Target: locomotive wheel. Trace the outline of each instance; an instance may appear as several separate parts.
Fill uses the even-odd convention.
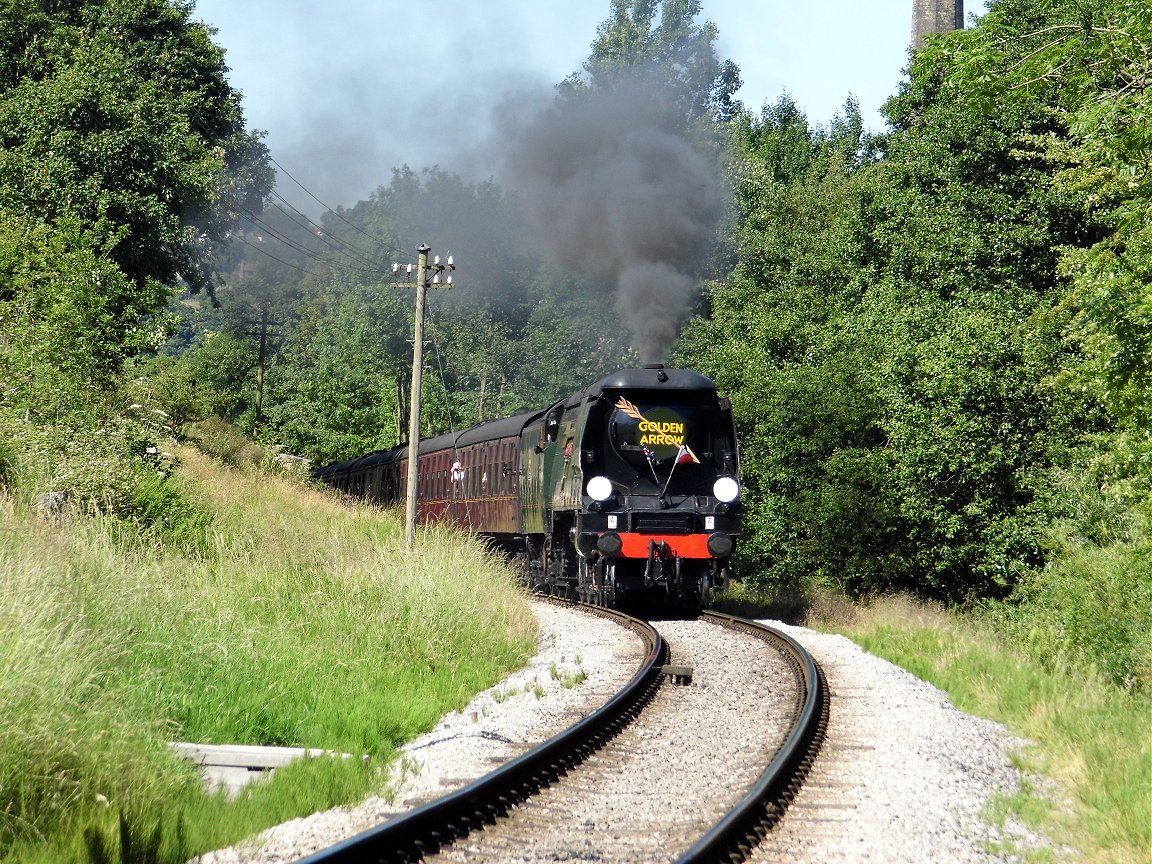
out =
[[[607,559],[603,558],[596,562],[597,579],[601,600],[600,605],[608,607],[615,607],[617,602],[614,562],[610,565]]]
[[[557,596],[557,587],[552,559],[551,539],[547,537],[543,540],[539,562],[541,592],[551,596]]]
[[[524,566],[526,580],[531,590],[547,594],[554,593],[546,566],[546,547],[538,549],[535,545],[531,537],[526,537],[525,541]]]
[[[577,599],[583,602],[594,603],[591,575],[589,569],[587,559],[582,556],[578,558],[577,567]]]
[[[605,572],[605,561],[602,557],[591,566],[586,558],[580,557],[578,561],[578,592],[580,599],[593,605],[605,607],[614,606],[614,592],[610,591]]]

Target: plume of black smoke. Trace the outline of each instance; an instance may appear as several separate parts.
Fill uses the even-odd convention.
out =
[[[633,346],[644,362],[659,362],[691,307],[696,272],[724,206],[718,168],[692,146],[684,132],[684,116],[643,77],[606,90],[587,91],[566,96],[530,118],[519,120],[509,137],[507,184],[519,190],[531,211],[540,244],[557,263],[588,278],[616,286],[618,310],[631,331]]]

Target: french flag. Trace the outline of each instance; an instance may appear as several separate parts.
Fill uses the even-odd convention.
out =
[[[700,460],[686,444],[682,444],[680,447],[676,457],[676,465],[693,463],[700,464]]]

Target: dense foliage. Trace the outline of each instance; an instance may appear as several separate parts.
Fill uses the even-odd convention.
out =
[[[1088,655],[1101,643],[1127,657],[1112,670],[1118,680],[1147,681],[1149,587],[1147,497],[1152,476],[1152,364],[1149,95],[1152,12],[1131,0],[998,0],[974,29],[935,37],[911,58],[906,79],[886,107],[890,129],[869,134],[852,100],[827,127],[814,124],[786,97],[754,113],[734,100],[739,71],[715,54],[716,31],[695,1],[613,0],[582,69],[560,85],[546,117],[603,106],[656,78],[667,85],[655,113],[636,112],[633,138],[606,137],[589,145],[651,173],[639,153],[678,153],[727,173],[733,208],[706,256],[698,233],[677,248],[705,264],[676,274],[681,283],[713,270],[676,358],[711,374],[733,401],[742,431],[748,517],[739,570],[750,581],[777,587],[819,582],[862,596],[898,589],[966,605],[1007,600],[996,614],[1026,637]],[[617,210],[538,208],[553,196],[543,152],[558,129],[521,122],[509,165],[542,167],[543,188],[468,181],[446,170],[401,168],[356,206],[309,218],[284,201],[261,213],[269,178],[263,147],[243,126],[237,94],[227,86],[221,54],[181,1],[123,0],[51,6],[7,0],[0,30],[0,365],[10,442],[0,452],[0,473],[36,491],[83,484],[45,466],[43,420],[112,430],[125,406],[104,397],[128,357],[128,401],[161,432],[230,442],[229,423],[265,442],[322,463],[393,445],[406,436],[412,302],[390,267],[425,240],[457,260],[456,290],[433,292],[429,302],[423,419],[426,434],[543,405],[613,368],[640,360],[631,330],[660,311],[651,299],[626,310],[607,264],[630,256],[594,245],[624,224]],[[146,473],[156,461],[142,432],[107,436]],[[668,246],[658,221],[625,220],[643,254]],[[126,491],[97,508],[131,515],[147,509]],[[1093,638],[1065,635],[1083,617],[1110,622]],[[246,224],[222,259],[216,245],[238,213]],[[1098,567],[1124,586],[1100,592],[1083,575]],[[217,310],[202,292],[215,265],[221,275]],[[542,252],[541,228],[563,235],[566,248]],[[711,231],[711,206],[682,214]],[[175,284],[192,290],[170,305]]]
[[[659,134],[675,130],[728,174],[734,207],[708,259],[715,274],[675,357],[712,375],[735,405],[744,453],[748,519],[738,569],[750,581],[778,588],[818,582],[861,596],[896,590],[968,605],[999,599],[1002,623],[1052,650],[1086,654],[1105,642],[1129,658],[1115,667],[1118,680],[1147,680],[1149,582],[1145,502],[1149,478],[1148,254],[1147,93],[1150,36],[1147,10],[1124,0],[997,2],[973,30],[938,36],[911,58],[907,79],[885,108],[891,128],[881,136],[867,132],[851,99],[827,127],[814,124],[786,97],[753,113],[732,100],[739,71],[716,58],[714,27],[697,23],[700,3],[613,2],[581,72],[561,84],[554,112],[625,92],[656,70],[681,118]],[[431,169],[418,173],[404,168],[354,208],[326,213],[318,226],[285,206],[253,223],[230,266],[223,313],[200,314],[200,333],[185,329],[152,403],[187,422],[214,414],[323,463],[403,440],[412,301],[395,287],[388,263],[425,238],[458,260],[457,289],[430,297],[423,431],[434,432],[543,405],[613,367],[635,362],[620,301],[596,269],[614,254],[563,211],[560,232],[579,239],[551,262],[542,258],[533,195]],[[1126,578],[1124,591],[1096,592],[1082,578],[1097,557]],[[1068,637],[1072,619],[1110,621],[1095,638]],[[257,321],[271,319],[275,334],[262,364],[257,358]]]
[[[224,409],[227,420],[321,463],[346,458],[405,439],[413,302],[391,271],[391,262],[409,263],[421,241],[457,262],[455,290],[432,292],[428,301],[422,431],[432,433],[546,405],[613,369],[639,362],[635,334],[658,317],[676,319],[657,298],[623,307],[615,281],[637,258],[667,263],[673,252],[691,260],[710,241],[711,223],[722,210],[717,155],[722,119],[734,113],[738,70],[716,57],[714,25],[696,23],[700,2],[614,2],[583,69],[563,82],[551,104],[529,121],[512,123],[493,148],[508,164],[492,164],[512,182],[507,188],[492,180],[471,183],[445,170],[396,168],[390,181],[353,207],[326,212],[315,221],[280,198],[272,210],[251,220],[226,269],[222,314],[201,313],[203,334],[183,329],[169,350],[202,367],[196,356],[218,352],[220,332],[255,343],[258,320],[272,320],[277,337],[262,366],[250,351],[249,373],[237,382],[245,398]],[[703,196],[687,173],[677,199],[649,177],[651,162],[678,158],[705,174],[717,194]],[[164,391],[153,389],[154,404],[172,415],[180,410]],[[197,420],[221,409],[218,400],[203,392]],[[668,224],[691,223],[690,237],[668,237]],[[579,159],[558,159],[553,145],[582,150]],[[651,202],[644,220],[635,214],[635,201]],[[573,194],[600,178],[595,194]],[[691,275],[677,272],[678,280],[691,289]]]
[[[812,128],[786,99],[733,123],[739,261],[731,277],[709,289],[710,313],[692,322],[681,343],[680,358],[711,373],[732,396],[742,426],[751,533],[743,562],[748,577],[781,587],[817,580],[865,595],[897,589],[951,601],[1010,598],[996,615],[1049,656],[1065,652],[1101,661],[1117,681],[1148,683],[1152,576],[1147,557],[1148,419],[1148,128],[1151,34],[1148,8],[1140,3],[1001,0],[973,30],[937,37],[913,57],[908,79],[885,108],[892,128],[885,136],[863,136],[852,104],[828,129]]]
[[[226,82],[223,54],[203,27],[189,24],[191,4],[151,0],[49,4],[4,0],[0,26],[0,194],[6,327],[34,328],[50,339],[79,327],[93,338],[84,343],[97,372],[156,337],[146,320],[162,310],[178,277],[196,290],[210,287],[208,245],[224,240],[226,229],[242,205],[255,203],[269,182],[262,145],[245,129],[237,92]],[[74,353],[52,344],[51,356]]]
[[[101,747],[162,750],[155,729],[110,685],[135,648],[165,646],[145,608],[161,577],[106,578],[113,601],[87,599],[105,569],[64,547],[87,531],[111,561],[158,554],[181,561],[161,565],[190,611],[170,618],[195,627],[202,598],[250,563],[247,540],[229,562],[203,495],[178,482],[171,438],[189,440],[225,462],[250,464],[284,451],[324,463],[394,444],[405,436],[413,299],[390,262],[408,263],[422,241],[457,259],[456,288],[429,297],[423,421],[425,434],[544,405],[606,372],[642,359],[635,335],[661,313],[660,334],[684,320],[698,280],[705,286],[674,357],[711,375],[734,404],[742,447],[747,518],[737,566],[747,585],[775,590],[827,586],[860,598],[901,590],[979,612],[1055,670],[1071,659],[1141,698],[1152,684],[1152,10],[1144,0],[995,0],[974,29],[935,37],[912,58],[881,135],[868,133],[852,100],[826,127],[812,123],[788,97],[751,112],[734,100],[739,70],[715,55],[716,32],[695,0],[613,0],[582,70],[562,83],[538,122],[522,122],[501,146],[523,185],[467,181],[447,170],[401,168],[356,206],[309,218],[272,192],[267,153],[245,123],[221,54],[186,0],[0,0],[0,516],[16,544],[8,553],[10,666],[30,672],[7,683],[26,719],[10,722],[5,772],[33,785],[0,784],[28,810],[24,822],[0,821],[0,846],[95,808],[111,764]],[[641,290],[624,299],[619,271],[638,260],[679,286],[675,300]],[[258,582],[256,608],[314,570],[293,560]],[[77,716],[99,744],[77,762],[59,747]],[[218,678],[222,669],[198,661],[157,667]],[[75,618],[76,604],[113,622],[101,630]],[[55,639],[75,635],[84,644],[75,664]],[[716,231],[723,200],[716,176],[727,177],[731,211]],[[666,86],[660,98],[636,100],[657,80]],[[212,635],[177,644],[227,645]],[[311,646],[286,627],[283,644]]]

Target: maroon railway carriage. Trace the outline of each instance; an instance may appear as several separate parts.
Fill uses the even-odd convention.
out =
[[[421,440],[418,447],[417,520],[420,524],[451,522],[467,530],[495,534],[516,534],[524,531],[520,501],[520,439],[525,424],[538,417],[541,411],[504,419],[485,422],[468,429]],[[385,506],[403,501],[407,484],[408,446],[403,444],[394,449],[373,452],[355,459],[327,466],[316,472],[317,477],[347,493]]]

